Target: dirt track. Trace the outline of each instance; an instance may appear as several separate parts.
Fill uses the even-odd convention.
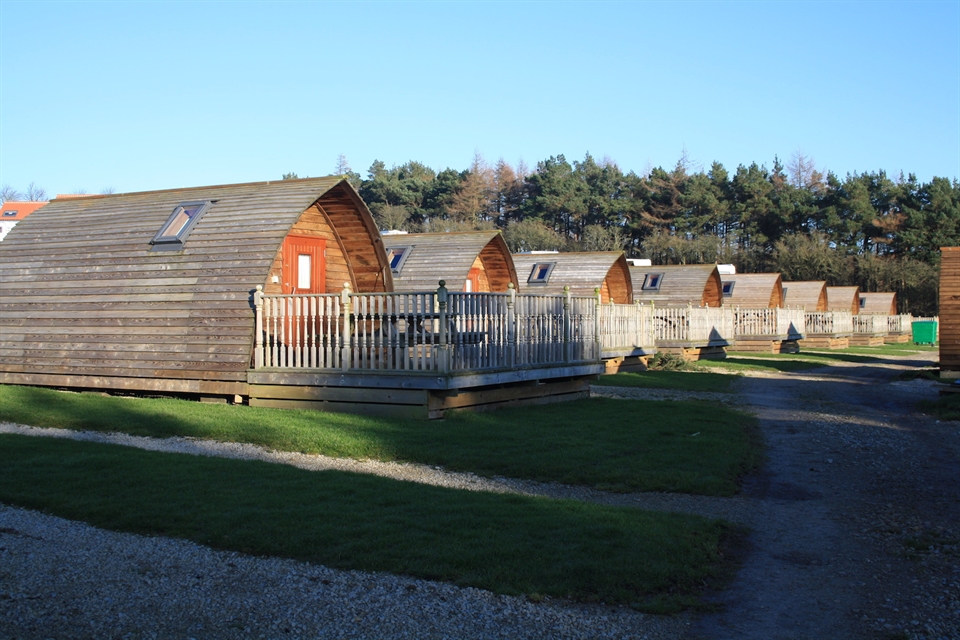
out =
[[[753,532],[743,553],[743,567],[731,587],[711,598],[718,605],[718,613],[703,616],[691,626],[690,639],[909,638],[960,639],[960,424],[938,421],[915,411],[916,399],[937,397],[932,382],[894,382],[902,368],[933,363],[892,359],[884,365],[864,364],[838,366],[768,377],[746,377],[737,383],[740,396],[760,418],[769,458],[762,471],[745,483],[744,494],[758,505],[748,521]]]

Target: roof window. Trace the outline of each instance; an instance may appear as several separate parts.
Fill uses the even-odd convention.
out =
[[[722,295],[726,297],[727,296],[731,296],[733,292],[735,283],[734,281],[723,281],[722,284]]]
[[[411,247],[407,246],[402,246],[400,247],[388,247],[386,250],[387,256],[387,260],[393,273],[399,274],[402,267],[410,252]]]
[[[554,261],[549,263],[538,263],[534,264],[527,282],[531,285],[546,285],[552,271],[556,264]]]
[[[4,216],[15,216],[18,214],[18,210],[6,210],[2,212]]]
[[[160,230],[151,241],[154,250],[181,250],[185,241],[195,225],[208,209],[212,201],[182,203],[176,207]]]
[[[645,275],[644,282],[642,286],[642,290],[659,290],[662,281],[663,273],[649,273]]]

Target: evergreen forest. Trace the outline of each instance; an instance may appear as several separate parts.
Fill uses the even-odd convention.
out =
[[[671,170],[656,167],[641,174],[623,171],[611,160],[598,161],[589,155],[570,163],[562,154],[540,161],[533,169],[500,161],[490,166],[478,153],[467,170],[436,170],[416,161],[389,168],[375,160],[364,179],[340,155],[335,172],[348,178],[357,188],[382,228],[424,233],[500,228],[512,251],[550,250],[573,251],[623,250],[630,258],[649,258],[656,264],[733,263],[739,272],[781,272],[784,281],[826,280],[829,285],[858,285],[862,291],[897,291],[900,311],[926,317],[938,313],[939,247],[960,245],[960,181],[935,176],[930,182],[919,182],[914,175],[887,176],[884,170],[841,176],[815,168],[813,160],[798,152],[785,164],[775,158],[771,166],[743,163],[732,172],[716,161],[707,169],[692,166],[684,155]]]

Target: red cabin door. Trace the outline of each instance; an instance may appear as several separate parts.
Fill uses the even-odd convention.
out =
[[[471,268],[466,279],[464,290],[466,292],[480,292],[480,268]]]
[[[283,246],[282,288],[283,294],[320,294],[325,293],[325,239],[318,237],[291,235],[285,239]]]

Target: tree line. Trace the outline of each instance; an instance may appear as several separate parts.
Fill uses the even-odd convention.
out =
[[[552,250],[575,251],[624,250],[628,257],[649,258],[656,264],[732,263],[741,272],[780,272],[785,281],[826,280],[829,285],[857,285],[864,291],[897,291],[901,311],[922,315],[937,314],[940,246],[960,246],[960,181],[938,177],[923,183],[913,175],[890,177],[883,171],[848,174],[844,177],[817,169],[812,159],[798,152],[785,164],[775,157],[771,168],[753,162],[730,171],[716,161],[707,170],[693,167],[685,156],[670,170],[658,167],[643,173],[625,172],[609,159],[598,161],[588,154],[580,161],[569,162],[563,155],[553,156],[528,169],[522,162],[515,167],[501,160],[490,166],[478,153],[467,170],[436,170],[416,161],[389,168],[375,160],[364,179],[340,155],[335,172],[348,178],[357,188],[382,228],[429,232],[500,228],[511,251]]]

